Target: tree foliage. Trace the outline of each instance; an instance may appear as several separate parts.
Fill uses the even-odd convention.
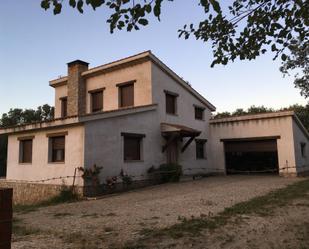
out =
[[[268,113],[280,111],[294,111],[303,124],[307,129],[309,132],[309,102],[308,104],[304,106],[297,104],[292,105],[288,107],[279,109],[280,110],[276,110],[272,108],[268,108],[264,106],[252,106],[247,109],[248,110],[241,109],[237,109],[233,112],[224,112],[218,113],[213,117],[216,119],[221,118],[225,118],[229,117],[246,115],[253,114]]]
[[[288,56],[287,60],[283,63],[280,69],[284,74],[288,74],[288,75],[292,72],[296,71],[294,83],[295,87],[299,88],[301,92],[300,92],[302,96],[306,97],[304,98],[309,98],[309,43],[305,43],[301,41],[297,40],[294,40],[294,44],[292,45],[291,46],[291,52],[290,56]]]
[[[309,23],[309,1],[299,0],[233,0],[227,9],[223,9],[218,0],[198,0],[194,2],[199,5],[203,10],[206,17],[197,24],[186,24],[183,28],[179,30],[179,36],[186,39],[192,36],[205,42],[210,41],[212,45],[214,58],[212,65],[219,64],[226,64],[230,61],[234,61],[236,58],[252,60],[261,54],[264,54],[268,49],[275,53],[275,58],[281,55],[281,58],[284,62],[288,56],[283,52],[290,49],[293,44],[292,41],[297,38],[304,43],[308,42],[309,33],[308,29]],[[53,8],[55,15],[61,13],[63,2],[67,2],[72,8],[76,8],[81,13],[83,13],[85,4],[92,6],[94,10],[99,7],[105,7],[113,12],[107,20],[110,27],[110,31],[126,29],[128,32],[133,29],[137,30],[142,26],[148,25],[148,18],[151,13],[160,20],[162,7],[164,2],[173,2],[173,0],[81,0],[41,0],[41,7],[45,9]]]
[[[0,127],[6,127],[25,124],[34,122],[45,121],[53,119],[54,115],[54,107],[48,105],[48,104],[44,104],[46,105],[40,106],[35,110],[31,109],[27,109],[23,110],[18,108],[12,109],[7,113],[2,114],[2,116],[0,119]]]

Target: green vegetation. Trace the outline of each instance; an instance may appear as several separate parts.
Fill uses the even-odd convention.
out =
[[[78,200],[78,196],[77,194],[73,192],[71,188],[65,186],[58,195],[47,200],[39,202],[40,203],[25,205],[14,205],[13,208],[14,212],[18,212],[25,213],[36,211],[38,208],[48,206],[55,205],[63,203],[73,202]]]
[[[157,181],[158,181],[161,183],[173,182],[177,182],[179,181],[182,174],[182,166],[177,164],[173,164],[172,163],[168,164],[161,164],[158,169],[153,166],[150,168],[149,168],[147,172]]]
[[[241,221],[243,215],[248,215],[271,216],[275,208],[286,206],[296,199],[303,198],[309,191],[309,179],[307,179],[302,181],[292,184],[282,189],[277,190],[263,196],[257,197],[247,201],[238,203],[228,208],[214,216],[208,215],[202,215],[199,217],[192,217],[189,219],[180,217],[179,219],[181,222],[164,229],[153,229],[145,228],[139,232],[144,237],[136,242],[136,244],[128,245],[124,248],[133,248],[137,245],[144,248],[142,243],[150,239],[168,237],[175,239],[188,235],[192,237],[200,235],[203,230],[214,230],[232,222],[237,223]]]

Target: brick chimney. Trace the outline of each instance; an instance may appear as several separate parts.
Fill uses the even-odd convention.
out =
[[[85,80],[82,78],[81,73],[89,69],[88,68],[89,63],[80,60],[76,60],[71,62],[67,63],[68,67],[68,80],[67,85],[68,89],[67,110],[68,116],[79,115],[85,114],[86,110],[86,91]]]

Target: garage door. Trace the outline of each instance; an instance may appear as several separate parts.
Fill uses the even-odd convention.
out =
[[[243,173],[278,173],[278,162],[277,143],[277,139],[269,139],[265,140],[246,140],[226,141],[224,142],[225,150],[226,169],[228,174]]]

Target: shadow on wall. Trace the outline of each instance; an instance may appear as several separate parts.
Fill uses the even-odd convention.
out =
[[[8,136],[6,135],[0,135],[0,177],[4,177],[6,176],[7,162],[7,154]]]

